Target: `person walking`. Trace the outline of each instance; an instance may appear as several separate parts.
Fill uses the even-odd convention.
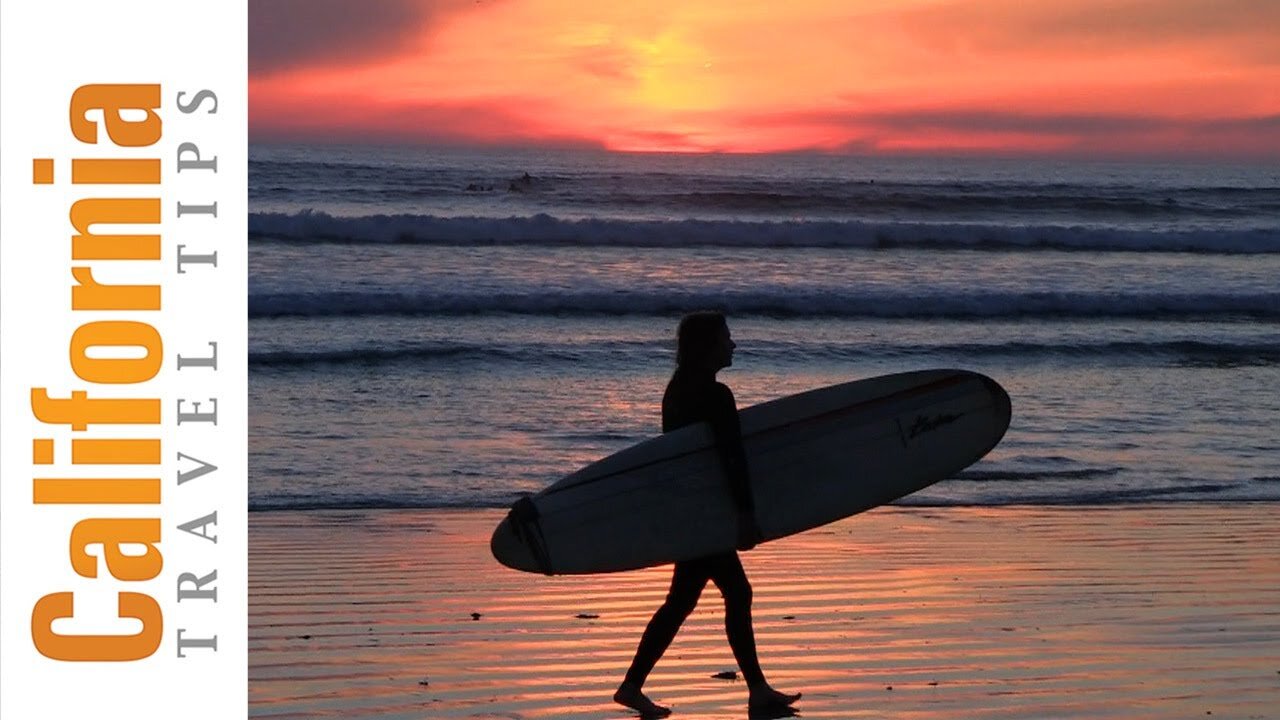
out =
[[[626,676],[614,695],[614,700],[648,718],[666,717],[672,711],[651,701],[642,691],[646,679],[696,605],[708,581],[714,582],[725,601],[725,624],[728,641],[748,687],[751,712],[786,709],[801,697],[800,693],[786,694],[769,686],[758,660],[751,615],[752,588],[736,551],[729,551],[675,563],[669,593],[646,627]],[[707,310],[683,316],[677,331],[677,365],[662,400],[662,430],[668,432],[699,422],[709,422],[737,514],[737,550],[749,550],[760,540],[735,399],[729,388],[715,378],[719,370],[731,366],[735,346],[724,314]]]

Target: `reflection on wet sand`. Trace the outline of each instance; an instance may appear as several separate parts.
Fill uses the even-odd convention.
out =
[[[754,616],[762,663],[777,685],[805,692],[797,710],[804,718],[999,718],[1268,717],[1280,703],[1280,527],[1271,504],[1144,507],[884,509],[746,552],[742,557],[755,587]],[[665,594],[670,568],[602,576],[545,578],[500,568],[488,555],[488,534],[502,514],[495,511],[373,511],[366,513],[261,513],[251,516],[250,715],[263,718],[634,718],[610,701],[644,623]],[[712,676],[736,668],[723,637],[721,602],[711,586],[645,687],[654,699],[673,707],[676,717],[741,720],[747,716],[744,683]]]

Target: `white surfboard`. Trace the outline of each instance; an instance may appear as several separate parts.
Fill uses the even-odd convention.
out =
[[[766,402],[740,411],[744,445],[763,541],[785,537],[885,504],[950,476],[981,458],[999,442],[1011,422],[1010,397],[996,382],[980,374],[958,370],[931,370],[890,375],[831,386]],[[516,570],[549,574],[579,574],[621,571],[689,559],[735,548],[735,511],[708,424],[699,423],[641,442],[589,465],[516,504],[494,533],[490,546],[497,561]]]

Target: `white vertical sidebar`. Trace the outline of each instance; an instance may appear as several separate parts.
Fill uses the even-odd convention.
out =
[[[247,715],[247,0],[203,4],[153,0],[107,3],[91,0],[4,1],[0,8],[0,430],[0,718],[235,718]]]

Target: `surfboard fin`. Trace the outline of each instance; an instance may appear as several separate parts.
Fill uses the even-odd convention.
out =
[[[516,501],[512,506],[508,514],[511,525],[517,536],[529,549],[538,567],[538,571],[545,575],[553,575],[550,558],[545,538],[540,523],[540,513],[530,497],[523,497]]]

